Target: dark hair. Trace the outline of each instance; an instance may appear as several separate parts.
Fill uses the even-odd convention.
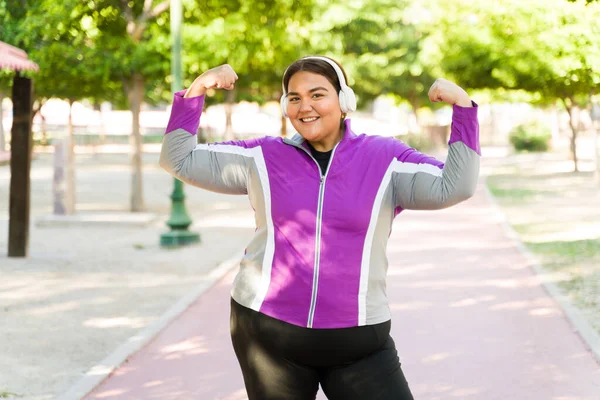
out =
[[[305,71],[315,73],[324,76],[334,87],[338,93],[342,89],[336,72],[332,66],[324,60],[309,58],[307,59],[301,59],[297,60],[290,65],[284,75],[283,80],[283,84],[286,94],[288,91],[289,81],[294,74],[301,71]],[[328,57],[326,57],[337,64],[342,72],[347,85],[347,76],[344,70],[338,62]]]

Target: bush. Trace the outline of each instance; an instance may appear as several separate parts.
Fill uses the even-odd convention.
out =
[[[544,152],[549,150],[549,144],[551,137],[550,129],[546,126],[538,122],[529,122],[516,126],[510,133],[509,140],[516,151]]]
[[[422,153],[432,149],[432,144],[431,142],[425,135],[421,134],[409,133],[411,134],[401,136],[397,136],[397,138],[405,142],[409,146],[413,148]]]

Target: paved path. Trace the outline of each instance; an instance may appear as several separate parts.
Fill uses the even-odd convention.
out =
[[[7,258],[10,168],[0,166],[0,398],[20,400],[55,400],[104,363],[105,358],[126,342],[152,326],[185,295],[204,285],[217,266],[234,255],[239,255],[254,233],[254,216],[246,196],[225,196],[186,186],[186,203],[194,221],[191,230],[202,235],[202,244],[178,249],[166,250],[159,247],[160,235],[168,230],[164,221],[170,216],[170,193],[173,187],[173,178],[158,166],[158,153],[146,153],[144,157],[144,184],[145,200],[149,211],[157,215],[157,220],[145,227],[122,222],[108,224],[104,221],[40,226],[35,222],[52,214],[52,154],[37,154],[32,164],[30,249],[28,258]],[[131,171],[128,154],[77,154],[77,217],[89,215],[120,216],[130,220],[133,214],[124,214],[130,202]]]
[[[388,290],[393,317],[392,334],[398,346],[404,370],[417,400],[477,399],[482,400],[600,400],[600,366],[568,321],[557,304],[541,286],[541,277],[535,276],[525,258],[503,229],[501,216],[481,188],[469,202],[448,210],[432,212],[408,212],[397,219],[388,247],[390,263]],[[233,277],[233,271],[204,294],[142,350],[134,355],[91,393],[87,399],[163,399],[242,400],[247,399],[228,333],[229,291]]]

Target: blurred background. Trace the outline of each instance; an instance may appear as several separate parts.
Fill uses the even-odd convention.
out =
[[[166,252],[157,244],[172,205],[173,179],[158,167],[158,154],[169,116],[173,91],[187,87],[202,72],[227,62],[240,76],[234,91],[209,91],[198,134],[201,143],[261,136],[291,136],[295,132],[280,112],[281,78],[288,64],[307,55],[328,55],[342,64],[358,97],[358,111],[350,115],[354,132],[396,137],[423,152],[444,158],[453,109],[429,102],[426,94],[436,78],[446,78],[462,86],[479,106],[482,152],[481,183],[543,271],[544,279],[559,286],[562,297],[575,306],[596,334],[600,333],[600,0],[264,0],[0,0],[0,67],[8,60],[9,49],[3,43],[23,49],[40,70],[18,72],[33,81],[33,160],[31,168],[31,251],[26,261],[0,256],[0,398],[50,399],[70,385],[99,360],[159,316],[184,293],[193,290],[209,270],[249,242],[255,225],[247,199],[187,189],[191,229],[202,233],[202,247]],[[13,117],[12,89],[16,72],[0,68],[0,250],[5,251],[8,239],[10,169]],[[173,26],[181,32],[181,51],[174,51]],[[171,7],[181,5],[182,20],[172,21]],[[182,80],[172,72],[172,65],[180,63]]]
[[[283,125],[277,102],[281,94],[281,77],[288,64],[303,56],[319,54],[333,57],[343,65],[359,100],[359,111],[351,117],[356,131],[398,137],[423,150],[440,143],[450,121],[452,110],[430,104],[426,93],[437,76],[449,79],[464,87],[480,105],[481,137],[483,145],[503,145],[511,143],[519,149],[567,149],[575,162],[579,142],[586,152],[593,147],[594,117],[599,118],[597,88],[600,81],[600,5],[593,1],[544,0],[452,1],[431,0],[281,1],[207,1],[183,0],[182,68],[185,88],[205,70],[229,62],[240,77],[234,92],[210,92],[200,131],[202,139],[209,141],[265,135],[291,135],[290,126]],[[171,97],[171,47],[169,1],[67,0],[59,3],[52,1],[9,0],[0,2],[0,40],[24,49],[41,68],[34,77],[34,139],[39,151],[61,136],[73,135],[75,146],[127,145],[130,135],[142,135],[144,144],[159,143],[168,119]],[[0,151],[10,150],[11,104],[11,73],[4,70],[0,76]]]
[[[197,138],[203,142],[248,138],[261,135],[290,136],[295,132],[282,116],[279,107],[282,74],[291,62],[306,55],[327,55],[341,62],[358,97],[358,111],[351,116],[355,132],[397,137],[421,151],[442,155],[450,131],[451,107],[431,104],[426,93],[436,78],[443,77],[463,86],[478,104],[486,182],[527,244],[551,243],[539,251],[549,251],[552,264],[567,256],[569,265],[576,264],[583,253],[585,262],[598,266],[600,229],[597,214],[600,185],[600,2],[592,0],[454,0],[360,0],[340,1],[310,0],[176,0],[182,9],[180,58],[173,56],[171,0],[4,0],[0,2],[0,41],[24,49],[40,70],[20,72],[33,80],[34,216],[52,212],[51,188],[49,184],[38,190],[35,181],[36,167],[45,181],[56,173],[55,144],[66,142],[68,179],[73,205],[66,214],[82,210],[106,209],[167,214],[169,200],[155,196],[165,184],[140,184],[155,175],[156,159],[169,115],[175,80],[171,62],[181,63],[182,87],[188,87],[199,73],[228,62],[240,76],[234,91],[209,91]],[[0,73],[0,165],[10,162],[12,114],[11,89],[15,72],[3,68]],[[128,186],[90,185],[86,168],[106,168],[117,164],[119,179],[131,170],[130,201],[123,196]],[[584,303],[600,304],[596,285]],[[535,221],[531,209],[541,210],[545,204],[549,211]],[[558,240],[569,248],[554,255]],[[2,191],[8,193],[8,175],[4,172]]]

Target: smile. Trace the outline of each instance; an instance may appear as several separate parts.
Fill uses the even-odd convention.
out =
[[[300,118],[300,121],[304,123],[311,123],[320,118],[318,117],[307,117],[305,118]]]

